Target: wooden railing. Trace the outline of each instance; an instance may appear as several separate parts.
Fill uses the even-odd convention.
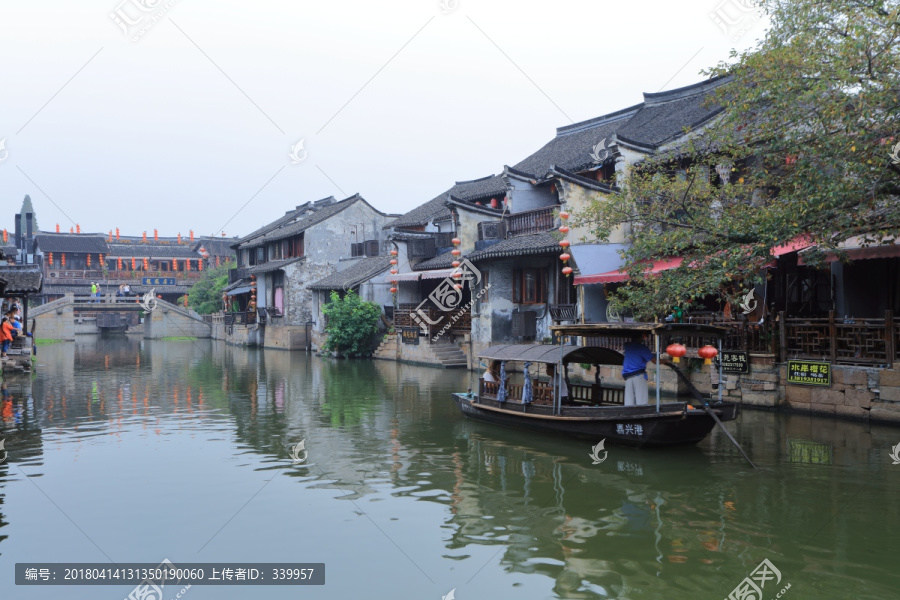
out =
[[[432,338],[440,332],[450,322],[450,333],[469,333],[471,329],[471,312],[467,310],[457,309],[455,311],[445,312],[432,305],[428,304],[419,308],[418,304],[401,304],[393,311],[393,320],[395,328],[404,327],[420,327],[420,321],[413,318],[413,314],[420,310],[427,319],[425,323],[429,331],[428,338]]]
[[[878,365],[890,366],[899,361],[898,348],[900,344],[900,335],[891,311],[886,311],[884,318],[837,318],[833,310],[826,318],[792,318],[780,313],[780,319],[783,324],[781,331],[781,362],[791,358],[809,358],[829,361],[835,364]]]
[[[624,405],[624,388],[602,387],[598,384],[591,385],[573,384],[568,385],[570,403],[595,405],[606,404]],[[553,401],[553,390],[549,382],[538,380],[532,380],[532,387],[533,404],[541,405],[551,405]],[[481,378],[479,386],[479,395],[491,399],[496,399],[499,388],[499,383],[486,381]],[[514,402],[522,402],[523,384],[507,383],[507,400]]]
[[[558,304],[549,306],[551,317],[554,321],[576,321],[576,306],[573,304]]]
[[[509,215],[506,220],[506,228],[508,236],[512,236],[544,232],[548,231],[554,228],[554,212],[558,207],[554,206],[550,206],[534,210]]]
[[[86,282],[96,281],[106,285],[117,285],[121,283],[132,283],[145,277],[150,278],[174,278],[178,280],[195,280],[202,277],[203,273],[197,270],[185,271],[133,270],[109,270],[105,271],[95,270],[71,270],[51,269],[46,272],[45,283],[66,284],[82,284]]]

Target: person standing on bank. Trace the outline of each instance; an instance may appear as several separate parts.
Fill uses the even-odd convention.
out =
[[[656,355],[642,343],[641,335],[632,335],[631,342],[624,344],[624,360],[622,370],[622,375],[625,380],[625,393],[624,402],[625,406],[644,405],[649,403],[646,366],[648,362],[656,364]]]

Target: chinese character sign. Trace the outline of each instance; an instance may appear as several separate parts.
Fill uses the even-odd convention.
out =
[[[829,387],[831,384],[831,363],[801,360],[789,360],[787,368],[787,384],[811,385]]]

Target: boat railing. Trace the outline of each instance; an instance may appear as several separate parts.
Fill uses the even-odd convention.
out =
[[[568,384],[570,402],[578,404],[603,404],[624,405],[624,388],[606,387],[597,384],[589,385],[575,384]],[[553,390],[549,382],[533,380],[532,385],[533,404],[542,405],[553,405]],[[496,399],[499,388],[499,383],[480,380],[479,395],[489,399]],[[507,400],[515,402],[521,402],[523,393],[523,384],[515,383],[507,383]]]

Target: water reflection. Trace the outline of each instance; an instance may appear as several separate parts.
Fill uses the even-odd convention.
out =
[[[9,465],[0,466],[0,555],[12,543],[25,544],[25,534],[12,527],[19,515],[4,512],[11,484],[21,484],[20,472],[54,481],[63,466],[44,465],[44,453],[70,455],[75,463],[93,440],[148,438],[174,443],[185,438],[210,449],[202,460],[235,465],[213,477],[200,474],[182,484],[185,498],[206,498],[209,487],[236,484],[243,471],[264,472],[309,490],[332,490],[331,496],[302,496],[319,511],[329,510],[325,504],[343,503],[349,513],[366,514],[407,553],[428,562],[430,571],[451,571],[475,593],[483,587],[521,585],[523,597],[596,598],[693,598],[710,594],[724,598],[761,559],[768,558],[792,580],[791,598],[819,598],[823,590],[853,587],[856,597],[888,597],[900,583],[890,557],[899,546],[891,533],[900,522],[900,511],[894,501],[900,486],[887,454],[897,430],[772,413],[748,412],[730,428],[763,470],[754,473],[719,432],[698,447],[651,451],[612,447],[604,463],[591,465],[590,444],[501,428],[462,419],[448,394],[472,387],[471,374],[378,361],[323,360],[298,352],[252,351],[205,341],[165,342],[123,338],[102,343],[92,340],[40,348],[39,367],[30,377],[4,379],[0,431],[9,452]],[[272,505],[265,516],[272,536],[297,519],[290,506]],[[403,520],[413,501],[435,508],[428,520]],[[293,464],[290,447],[304,439],[308,454],[302,464]],[[378,518],[378,503],[396,505],[399,516]],[[441,539],[440,556],[429,558],[425,540]],[[378,549],[386,541],[370,528],[365,544]],[[350,597],[348,588],[336,586],[329,597]],[[167,486],[166,471],[159,471],[153,486]],[[316,535],[329,536],[334,523],[323,523]]]

